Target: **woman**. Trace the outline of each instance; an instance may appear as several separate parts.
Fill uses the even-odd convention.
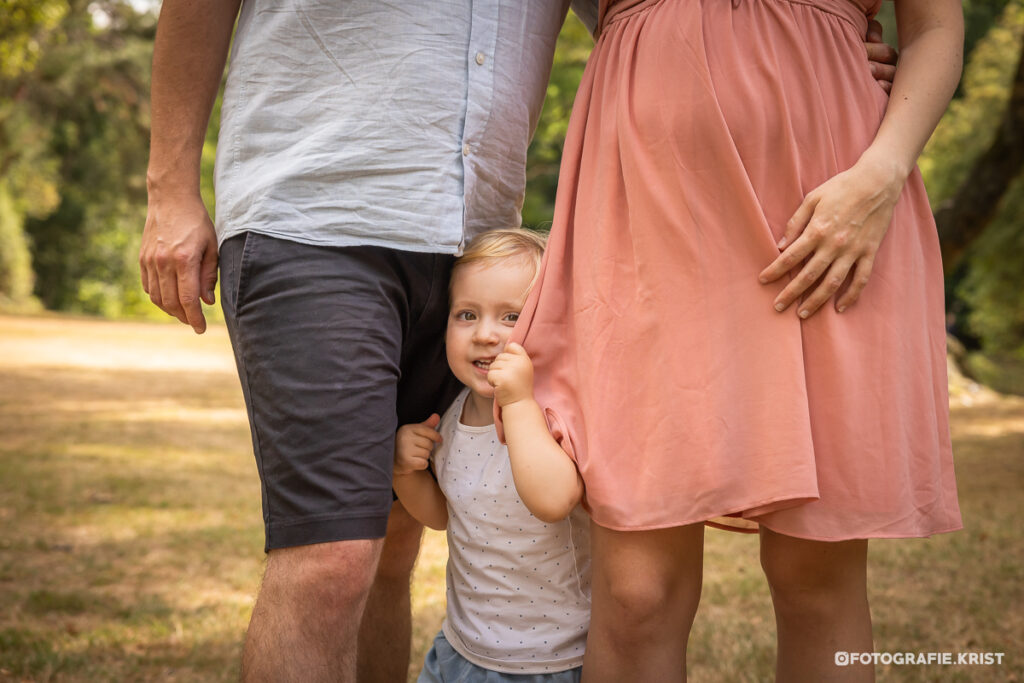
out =
[[[621,0],[602,6],[599,38],[581,85],[565,145],[555,217],[544,268],[512,339],[523,343],[537,366],[537,396],[564,448],[574,456],[585,482],[594,553],[593,614],[584,667],[586,681],[671,680],[684,671],[686,641],[700,595],[704,523],[756,526],[778,621],[778,680],[871,680],[870,667],[836,669],[833,652],[873,650],[866,592],[867,538],[924,536],[961,528],[948,430],[941,262],[927,198],[914,163],[954,91],[961,67],[962,17],[956,0],[896,0],[902,55],[890,99],[870,74],[860,39],[881,0]]]

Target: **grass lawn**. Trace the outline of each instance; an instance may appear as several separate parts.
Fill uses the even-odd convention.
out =
[[[240,648],[263,564],[259,489],[244,410],[225,329],[215,325],[202,337],[179,325],[120,323],[73,318],[0,316],[0,681],[225,681],[237,679]],[[878,666],[880,681],[1024,681],[1024,537],[1021,520],[1024,504],[1024,400],[975,391],[964,384],[955,387],[952,414],[959,487],[966,531],[925,540],[871,542],[870,576],[876,650],[891,652],[1004,652],[1002,666]],[[690,644],[691,681],[763,681],[772,678],[775,623],[758,562],[756,538],[708,530],[703,598]],[[427,534],[414,583],[414,675],[444,615],[444,535]]]

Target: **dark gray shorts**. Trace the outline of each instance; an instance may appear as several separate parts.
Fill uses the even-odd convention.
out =
[[[226,240],[220,248],[221,297],[247,407],[261,483],[267,550],[323,542],[384,537],[392,499],[391,487],[394,437],[398,426],[444,412],[459,388],[445,361],[444,340],[451,255],[413,253],[376,247],[318,247],[248,232]]]

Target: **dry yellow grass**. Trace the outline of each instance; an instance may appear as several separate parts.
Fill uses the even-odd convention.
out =
[[[225,681],[237,678],[237,659],[263,561],[258,485],[245,416],[225,329],[216,325],[199,338],[180,325],[121,323],[61,317],[0,317],[0,680],[67,681]],[[953,423],[965,531],[925,541],[873,542],[870,567],[876,646],[879,651],[999,651],[1007,654],[1001,667],[879,667],[879,680],[1024,680],[1021,636],[1024,632],[1024,558],[1020,519],[1024,470],[1024,401],[975,390],[966,382],[956,386]],[[709,531],[704,595],[691,642],[691,681],[757,681],[771,679],[775,624],[758,562],[756,538]],[[444,617],[444,535],[427,534],[414,583],[414,671]]]

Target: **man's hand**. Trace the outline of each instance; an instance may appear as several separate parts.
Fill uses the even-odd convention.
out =
[[[396,435],[394,461],[394,475],[401,475],[426,469],[434,446],[441,443],[443,439],[436,429],[440,421],[440,416],[435,413],[422,423],[405,425],[400,428]]]
[[[199,299],[210,305],[214,304],[214,289],[217,279],[218,252],[215,230],[199,194],[176,195],[157,198],[151,189],[146,222],[140,250],[140,271],[142,286],[154,304],[183,323],[190,324],[197,334],[203,333],[207,327]]]
[[[526,351],[521,345],[510,342],[491,364],[487,377],[488,382],[495,388],[495,399],[501,408],[515,402],[533,398],[533,365]]]
[[[896,50],[884,42],[882,25],[876,20],[872,19],[869,24],[865,45],[871,71],[878,83],[887,93],[891,93],[892,85],[896,71],[896,66],[898,59],[898,54]]]

